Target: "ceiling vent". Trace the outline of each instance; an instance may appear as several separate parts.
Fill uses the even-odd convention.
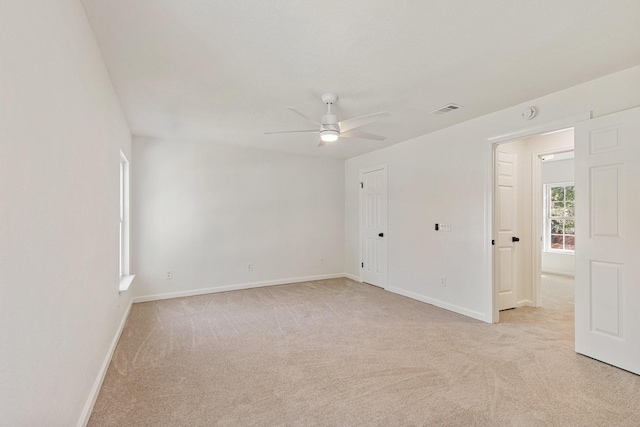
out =
[[[431,112],[431,113],[436,115],[440,115],[454,111],[459,109],[463,107],[460,106],[452,103],[450,103]]]

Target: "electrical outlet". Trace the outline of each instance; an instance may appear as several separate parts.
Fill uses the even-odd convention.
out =
[[[447,277],[443,276],[441,277],[440,278],[440,286],[445,287],[446,287],[446,278]]]
[[[320,264],[323,265],[324,263],[324,258],[320,258]]]
[[[247,266],[247,271],[253,271],[253,265],[250,263],[248,263]]]
[[[169,271],[166,271],[165,275],[165,279],[168,280],[172,280],[173,272],[171,270],[167,270]]]

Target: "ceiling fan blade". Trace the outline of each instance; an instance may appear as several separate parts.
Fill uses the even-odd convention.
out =
[[[360,130],[355,129],[349,131],[340,133],[340,138],[353,138],[373,140],[379,141],[383,141],[387,138],[382,136],[365,132]]]
[[[351,130],[365,125],[381,118],[390,116],[389,112],[380,112],[345,120],[340,122],[339,123],[341,132],[347,132]]]
[[[321,124],[315,120],[307,116],[303,113],[293,107],[287,107],[289,110],[302,117],[318,126],[321,126]]]
[[[274,134],[293,133],[319,133],[319,130],[317,129],[313,129],[315,130],[298,130],[284,131],[268,132],[263,133],[265,134]]]
[[[317,147],[322,147],[326,144],[325,143],[323,140],[319,140]]]

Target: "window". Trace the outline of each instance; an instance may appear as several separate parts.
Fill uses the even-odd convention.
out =
[[[129,274],[129,163],[121,150],[120,154],[119,177],[119,280],[119,290],[124,291],[128,289],[132,281],[134,276]]]
[[[545,220],[545,250],[556,252],[564,252],[573,253],[575,249],[575,196],[573,183],[566,183],[562,184],[550,184],[545,186],[546,213]]]

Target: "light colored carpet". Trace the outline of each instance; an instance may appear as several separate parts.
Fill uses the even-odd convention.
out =
[[[89,426],[340,425],[445,425],[458,426],[640,425],[640,377],[574,353],[573,330],[572,281],[555,276],[544,280],[544,309],[524,308],[501,313],[501,324],[487,324],[344,278],[214,294],[134,305],[90,419]]]

